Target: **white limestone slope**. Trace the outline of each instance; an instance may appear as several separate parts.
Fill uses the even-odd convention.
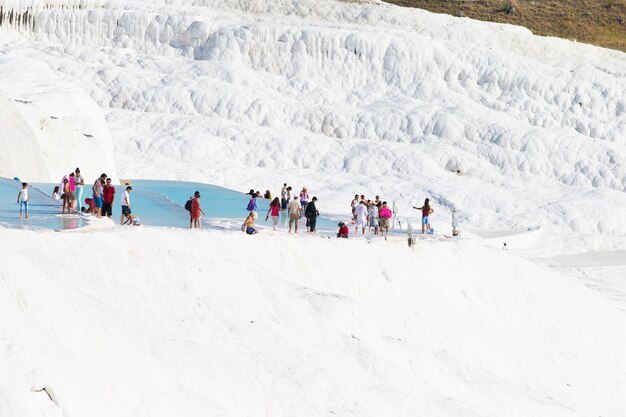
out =
[[[0,329],[0,368],[5,376],[0,384],[0,411],[3,416],[205,416],[210,415],[291,416],[348,415],[439,416],[622,416],[626,411],[623,395],[626,386],[626,317],[618,307],[576,281],[501,251],[483,248],[477,241],[423,241],[414,253],[401,242],[369,242],[266,234],[245,238],[239,234],[210,232],[188,233],[164,229],[134,228],[123,231],[76,233],[43,233],[1,230],[0,304],[4,315]],[[97,248],[103,256],[75,256],[70,266],[64,259],[77,248]],[[34,252],[33,242],[47,250]]]
[[[126,417],[214,416],[484,416],[626,416],[626,319],[622,297],[606,291],[608,286],[622,289],[626,227],[626,59],[622,53],[532,35],[526,30],[371,3],[322,0],[197,0],[193,1],[7,0],[0,5],[0,175],[52,182],[79,165],[89,181],[103,171],[125,177],[204,181],[246,190],[308,185],[323,212],[346,213],[350,197],[358,192],[398,201],[401,217],[415,217],[410,206],[429,196],[434,203],[433,223],[440,232],[447,229],[449,210],[458,211],[463,239],[423,238],[413,252],[401,241],[340,240],[263,232],[251,238],[240,233],[139,228],[52,233],[1,229],[0,238],[0,416]],[[590,272],[577,254],[594,250],[583,258],[595,268]],[[553,268],[521,259],[519,255],[541,260]],[[582,281],[554,270],[588,276]],[[466,230],[481,229],[485,241]],[[499,249],[506,238],[510,252]]]
[[[306,184],[322,197],[328,211],[345,211],[347,195],[360,192],[384,194],[388,200],[397,200],[403,213],[408,214],[410,205],[430,196],[442,210],[458,210],[463,221],[479,228],[523,228],[540,225],[559,232],[622,234],[626,229],[626,216],[623,211],[626,170],[624,148],[626,133],[626,60],[622,53],[556,39],[533,37],[526,29],[489,24],[384,5],[334,1],[206,1],[140,1],[84,3],[84,8],[33,8],[32,27],[0,29],[12,55],[42,60],[55,71],[78,81],[104,113],[115,142],[115,156],[121,176],[150,178],[161,177],[212,182],[241,189],[275,188],[286,180],[295,185]],[[589,198],[613,201],[596,213]],[[541,216],[536,216],[536,207],[544,208]]]
[[[55,72],[39,60],[15,58],[7,54],[0,54],[0,141],[2,148],[0,155],[0,176],[10,178],[17,177],[30,182],[57,182],[78,166],[84,175],[90,178],[104,172],[116,179],[116,174],[111,136],[100,109],[76,84],[76,80],[69,80]]]

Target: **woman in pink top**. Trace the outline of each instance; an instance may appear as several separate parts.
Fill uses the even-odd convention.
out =
[[[268,212],[265,220],[267,221],[269,216],[273,217],[272,218],[273,226],[273,230],[276,230],[278,221],[279,219],[281,206],[280,205],[280,201],[278,197],[275,197],[269,206]]]
[[[69,176],[69,202],[68,213],[70,208],[73,210],[75,209],[76,199],[76,187],[75,174],[73,171]]]
[[[300,197],[299,199],[301,204],[302,212],[303,214],[306,209],[306,207],[308,203],[309,196],[308,191],[306,187],[303,187],[302,191],[300,193]]]
[[[388,234],[389,224],[391,218],[392,218],[393,214],[391,210],[387,205],[387,201],[384,201],[380,210],[379,216],[380,218],[380,226],[382,234],[385,236]]]

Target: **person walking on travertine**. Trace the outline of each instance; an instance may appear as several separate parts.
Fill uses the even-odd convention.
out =
[[[273,230],[276,230],[280,214],[281,206],[280,207],[280,202],[278,197],[275,197],[269,206],[268,212],[265,219],[267,221],[269,216],[273,217],[272,218],[273,226]]]
[[[378,207],[375,202],[371,202],[369,205],[368,212],[368,221],[369,231],[370,235],[373,227],[374,230],[374,234],[376,235],[378,234],[379,224],[379,211]]]
[[[355,230],[355,235],[357,235],[360,227],[363,235],[367,226],[368,214],[368,210],[366,206],[366,201],[361,201],[355,209],[356,218],[355,223],[356,223]]]
[[[419,207],[414,206],[413,208],[422,211],[422,234],[426,233],[424,231],[429,232],[431,228],[430,226],[430,222],[429,215],[434,211],[431,207],[429,203],[429,198],[426,198],[423,205]]]
[[[388,234],[390,220],[393,216],[391,209],[387,206],[387,202],[384,201],[380,210],[380,214],[379,215],[381,234],[386,238]]]
[[[128,185],[125,190],[123,198],[121,204],[121,213],[122,211],[120,222],[121,224],[125,224],[132,221],[132,217],[133,217],[130,200],[130,193],[132,190],[132,186]]]

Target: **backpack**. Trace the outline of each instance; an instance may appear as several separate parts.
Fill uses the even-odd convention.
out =
[[[247,206],[247,211],[252,211],[254,210],[255,200],[254,198],[251,198]]]
[[[187,211],[191,211],[192,205],[193,196],[185,203],[184,207]]]

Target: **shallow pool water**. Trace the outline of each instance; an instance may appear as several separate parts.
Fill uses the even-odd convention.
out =
[[[130,194],[132,212],[140,218],[142,224],[163,227],[189,227],[189,214],[184,208],[185,203],[196,191],[200,191],[202,207],[206,214],[203,219],[208,223],[215,224],[217,220],[227,220],[229,224],[240,224],[248,214],[246,209],[250,196],[244,193],[212,185],[192,182],[145,180],[128,180],[133,188]],[[15,202],[21,185],[17,181],[0,180],[0,223],[6,227],[44,228],[53,229],[70,229],[84,226],[87,222],[83,216],[75,215],[60,216],[61,204],[50,197],[56,184],[32,184],[31,193],[31,218],[27,221],[18,221],[19,207]],[[119,224],[121,215],[121,204],[126,185],[115,185],[116,192],[113,208],[113,220]],[[259,212],[256,226],[271,227],[271,218],[266,222],[265,217],[269,207],[269,200],[257,198]],[[337,222],[324,216],[318,218],[317,227],[321,230],[335,230]],[[286,212],[282,212],[278,227],[282,229],[288,228]],[[91,196],[91,183],[85,185],[83,199]],[[298,227],[304,228],[304,218]],[[318,208],[322,211],[324,206],[318,203]]]
[[[143,224],[162,226],[170,226],[189,227],[189,214],[184,208],[185,203],[196,191],[200,192],[201,206],[206,213],[205,219],[229,219],[243,222],[248,213],[246,208],[251,196],[244,193],[213,185],[190,182],[146,180],[132,180],[131,203],[133,210],[141,219]],[[259,209],[257,224],[261,226],[271,226],[271,219],[264,221],[268,210],[270,201],[262,198],[257,198],[257,205]],[[320,229],[335,229],[337,222],[323,216],[319,218],[316,226]],[[286,212],[281,212],[279,227],[288,229]],[[116,193],[124,189],[124,186],[116,186]],[[300,226],[305,226],[303,220]]]
[[[61,215],[61,205],[49,196],[34,187],[29,188],[30,203],[28,209],[29,215],[28,219],[19,219],[19,215],[20,207],[17,203],[17,196],[21,187],[21,183],[16,181],[0,179],[0,226],[13,228],[36,229],[75,229],[83,226],[87,224],[85,220],[82,216],[74,215]]]

